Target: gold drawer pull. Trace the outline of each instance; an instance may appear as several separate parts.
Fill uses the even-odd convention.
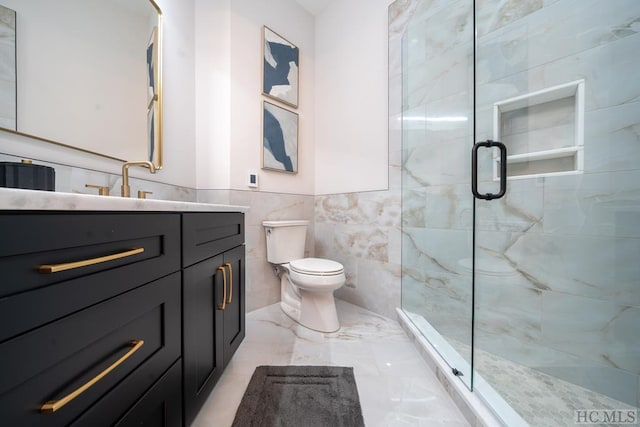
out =
[[[91,259],[61,264],[44,265],[38,266],[38,271],[41,273],[53,273],[84,267],[106,262],[131,256],[144,252],[144,248],[136,248],[131,250],[126,251],[111,255]]]
[[[227,297],[226,290],[227,284],[226,271],[224,267],[221,266],[216,269],[222,271],[223,277],[223,297],[222,304],[218,305],[217,308],[219,310],[225,310],[227,301],[226,302]],[[214,286],[215,284],[215,274],[214,276]],[[215,291],[214,294],[215,296]]]
[[[143,346],[144,342],[143,340],[133,340],[128,343],[133,347],[119,359],[92,379],[71,393],[61,399],[47,402],[40,407],[40,412],[45,413],[52,413],[57,411],[74,399],[79,396],[99,381],[117,367],[129,358]]]
[[[230,263],[225,263],[225,264],[229,269],[229,291],[228,298],[226,301],[227,305],[232,303],[233,291],[233,281],[232,264]]]

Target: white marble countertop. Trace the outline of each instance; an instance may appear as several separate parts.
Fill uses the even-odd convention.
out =
[[[0,210],[42,210],[71,211],[143,211],[156,212],[160,211],[169,212],[248,212],[249,206],[238,206],[188,202],[130,198],[125,198],[114,196],[103,196],[67,193],[60,193],[45,191],[0,188]]]

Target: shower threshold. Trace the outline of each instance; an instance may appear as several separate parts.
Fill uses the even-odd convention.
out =
[[[469,364],[422,316],[396,308],[400,324],[408,335],[413,341],[420,353],[471,425],[475,426],[496,427],[500,426],[519,427],[525,427],[530,425],[507,404],[497,392],[476,373],[474,375],[475,392],[471,392],[467,386],[452,372],[451,365],[469,376],[471,370]]]
[[[605,410],[637,410],[637,408],[604,395],[501,357],[489,352],[476,348],[474,352],[475,368],[473,379],[474,391],[470,392],[467,387],[452,374],[449,365],[470,373],[469,363],[459,354],[470,354],[469,345],[453,340],[445,340],[421,315],[397,309],[401,325],[411,337],[425,359],[432,368],[437,364],[437,368],[444,372],[435,371],[442,382],[443,373],[450,374],[450,381],[457,383],[462,392],[474,396],[497,418],[499,425],[513,426],[552,427],[563,427],[574,424],[575,411],[594,408]],[[481,425],[491,425],[492,419],[485,420],[476,414],[476,418]],[[453,401],[465,400],[463,396]],[[475,408],[469,408],[473,414]],[[444,386],[451,392],[452,388]]]

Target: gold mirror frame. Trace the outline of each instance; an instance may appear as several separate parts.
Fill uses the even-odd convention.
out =
[[[157,139],[156,143],[158,152],[156,158],[151,160],[156,169],[162,169],[163,165],[163,132],[162,119],[163,115],[162,100],[162,72],[163,56],[162,51],[163,41],[163,17],[161,9],[155,0],[148,0],[156,10],[158,15],[157,34],[157,80],[155,83],[157,90],[155,101],[157,104],[157,119],[158,123],[157,127]]]
[[[157,69],[156,75],[158,80],[155,83],[157,92],[155,98],[157,112],[154,117],[157,121],[155,147],[157,153],[152,161],[156,169],[162,169],[163,165],[163,100],[162,91],[163,61],[163,15],[161,9],[155,0],[147,0],[157,12],[157,62],[155,65]],[[1,131],[45,142],[77,151],[117,161],[122,162],[141,159],[125,159],[111,155],[98,152],[40,136],[16,130],[0,127]],[[149,153],[149,142],[147,139],[147,153]]]

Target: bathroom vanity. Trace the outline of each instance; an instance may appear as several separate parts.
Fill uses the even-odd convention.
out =
[[[189,425],[204,402],[245,335],[245,292],[244,207],[131,199],[0,189],[0,272],[0,411],[3,425],[79,425]]]

